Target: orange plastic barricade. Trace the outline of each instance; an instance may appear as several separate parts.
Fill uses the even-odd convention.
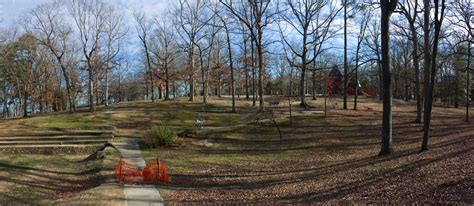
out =
[[[161,182],[166,184],[169,183],[171,178],[167,175],[166,170],[166,163],[161,163],[158,157],[154,163],[148,164],[144,167],[138,167],[132,164],[126,162],[125,160],[121,159],[115,169],[115,177],[117,181],[122,184],[128,183],[135,184],[156,184]]]

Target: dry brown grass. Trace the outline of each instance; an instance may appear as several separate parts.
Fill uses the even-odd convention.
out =
[[[189,203],[196,204],[251,204],[266,205],[294,203],[388,203],[473,204],[473,168],[472,161],[474,142],[473,123],[464,122],[464,109],[434,107],[433,122],[429,152],[419,153],[422,135],[422,125],[414,123],[415,107],[413,102],[394,101],[393,126],[393,138],[395,153],[387,156],[377,156],[380,148],[381,118],[381,105],[378,100],[361,98],[358,111],[340,109],[343,104],[339,98],[329,99],[328,116],[324,116],[322,99],[308,101],[313,107],[308,111],[294,105],[292,126],[290,122],[286,99],[282,99],[279,105],[272,108],[283,135],[283,143],[280,144],[279,136],[274,124],[270,121],[268,113],[258,113],[256,108],[251,107],[251,101],[242,99],[237,100],[237,113],[230,113],[230,98],[212,98],[206,107],[198,101],[192,103],[185,100],[123,103],[114,106],[114,112],[109,114],[99,113],[94,115],[93,120],[117,127],[117,140],[125,140],[125,137],[142,138],[145,131],[154,125],[168,126],[180,131],[194,127],[195,118],[206,119],[206,126],[196,133],[180,139],[185,143],[179,147],[142,150],[149,160],[158,156],[167,163],[168,170],[174,181],[170,184],[157,186],[167,202],[173,204]],[[50,156],[43,160],[59,162],[54,164],[47,164],[34,157],[21,157],[28,167],[19,169],[14,165],[25,165],[15,162],[14,156],[5,155],[0,161],[3,165],[0,169],[0,200],[4,202],[52,204],[123,204],[123,194],[121,188],[113,184],[99,184],[89,178],[104,177],[100,175],[74,175],[88,170],[89,166],[77,165],[78,156],[64,157]],[[117,158],[106,157],[107,166],[100,171],[110,176]],[[8,123],[0,122],[0,128],[15,127]],[[86,115],[80,119],[92,119]]]
[[[277,131],[269,121],[257,124],[252,120],[261,115],[250,109],[241,107],[237,123],[231,123],[223,117],[217,115],[229,109],[229,101],[224,99],[212,100],[213,107],[207,110],[206,115],[220,124],[201,131],[195,136],[185,138],[186,146],[181,148],[146,151],[151,156],[158,155],[168,161],[169,169],[174,181],[168,186],[159,188],[170,203],[217,204],[244,203],[259,204],[282,204],[299,202],[326,203],[427,203],[436,204],[458,203],[473,204],[473,168],[472,161],[474,142],[473,124],[464,122],[462,109],[434,107],[429,152],[418,153],[421,144],[422,125],[414,123],[415,108],[412,102],[394,101],[393,126],[393,139],[396,153],[386,156],[377,156],[380,148],[381,118],[381,106],[377,99],[361,99],[360,106],[358,111],[340,109],[341,103],[339,99],[331,99],[328,117],[323,117],[321,100],[308,102],[315,107],[308,111],[296,107],[293,112],[295,116],[291,127],[288,122],[287,109],[284,104],[274,108],[284,136],[284,143],[280,145]]]
[[[124,205],[124,197],[122,188],[115,184],[113,177],[113,168],[118,160],[116,155],[109,156],[105,159],[87,163],[81,162],[77,162],[84,158],[87,154],[65,155],[34,155],[24,154],[4,155],[0,159],[0,204],[14,205],[19,204],[25,204],[29,205],[33,204],[50,205],[54,204],[67,205]]]

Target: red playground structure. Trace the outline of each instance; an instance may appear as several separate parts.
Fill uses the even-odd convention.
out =
[[[171,179],[166,172],[166,163],[160,161],[157,156],[156,162],[147,165],[143,167],[136,166],[125,161],[125,160],[121,159],[115,169],[115,177],[118,183],[123,184],[155,184],[162,183],[166,184],[170,183]]]
[[[337,67],[334,67],[329,73],[329,75],[327,81],[327,95],[332,96],[336,95],[337,94],[343,94],[344,90],[343,83],[344,85],[344,77]],[[377,92],[373,91],[364,91],[359,81],[352,81],[350,80],[347,85],[346,92],[349,95],[353,95],[357,92],[360,95],[362,95],[366,97],[374,97],[378,96]]]

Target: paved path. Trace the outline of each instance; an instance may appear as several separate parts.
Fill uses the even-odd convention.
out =
[[[160,206],[164,205],[164,201],[160,194],[154,185],[134,185],[124,184],[124,191],[127,205],[132,206],[151,205],[156,206]],[[128,162],[142,167],[146,165],[144,159],[142,158],[138,143],[135,141],[131,141],[124,143],[118,143],[114,144],[120,152],[124,160]]]

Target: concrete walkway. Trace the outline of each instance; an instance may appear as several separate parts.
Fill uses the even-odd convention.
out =
[[[154,185],[134,185],[124,184],[124,191],[127,205],[132,206],[138,206],[147,205],[160,206],[164,205],[164,201],[160,194]],[[118,143],[114,144],[120,152],[124,160],[139,167],[144,167],[146,164],[144,159],[142,158],[138,143],[135,141],[131,141],[124,143]]]

